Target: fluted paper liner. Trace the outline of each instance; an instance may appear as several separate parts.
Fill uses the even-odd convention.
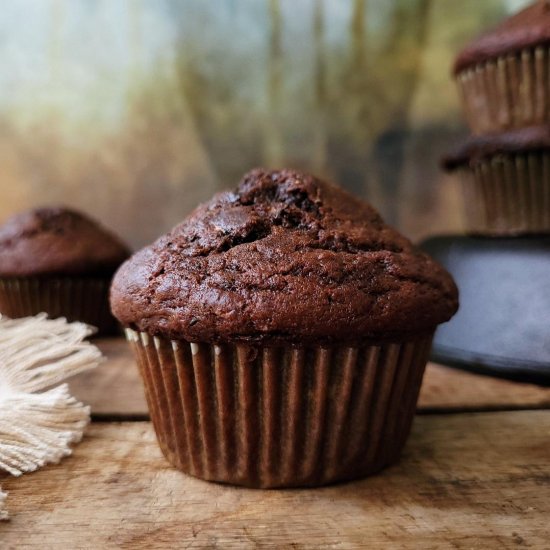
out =
[[[69,321],[80,321],[97,327],[99,333],[112,333],[116,331],[117,324],[110,312],[108,298],[110,278],[60,277],[23,277],[21,278],[0,278],[0,313],[12,318],[17,318],[31,316],[43,312],[47,313],[50,318],[64,317]]]
[[[497,155],[473,166],[460,169],[464,195],[468,230],[473,233],[496,235],[510,235],[526,233],[547,233],[550,229],[550,153],[535,153]]]
[[[456,78],[460,92],[467,121],[473,133],[482,134],[533,125],[550,123],[550,47],[540,46],[508,55],[467,68],[459,73]]]
[[[397,459],[410,431],[422,378],[431,344],[431,336],[399,344],[385,344],[380,346],[316,348],[296,347],[277,348],[248,345],[214,345],[168,340],[127,329],[126,333],[135,353],[144,382],[149,409],[161,449],[170,463],[186,473],[203,479],[253,487],[315,486],[362,477],[375,472]]]

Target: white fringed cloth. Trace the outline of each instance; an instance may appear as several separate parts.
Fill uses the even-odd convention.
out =
[[[48,320],[44,313],[34,317],[12,320],[0,316],[0,469],[14,476],[33,471],[48,463],[57,463],[64,457],[71,454],[71,444],[80,441],[90,418],[90,409],[71,396],[66,383],[60,384],[64,379],[97,366],[102,359],[100,351],[84,339],[95,330],[82,323],[68,323],[63,319]],[[0,490],[0,519],[7,519],[8,515],[5,506],[6,494]]]

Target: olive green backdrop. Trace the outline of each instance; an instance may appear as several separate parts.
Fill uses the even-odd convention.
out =
[[[372,201],[388,220],[413,238],[461,228],[460,197],[453,181],[438,173],[438,158],[448,145],[466,132],[449,72],[453,55],[469,38],[527,2],[516,0],[2,0],[0,24],[0,221],[18,209],[48,203],[63,203],[83,208],[122,234],[135,247],[142,246],[183,218],[193,207],[219,189],[234,185],[243,172],[256,165],[300,167],[330,178]]]

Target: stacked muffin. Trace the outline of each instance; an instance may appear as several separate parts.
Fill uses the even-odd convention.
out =
[[[473,135],[448,156],[443,163],[446,170],[459,172],[463,183],[468,229],[471,233],[491,235],[507,235],[549,232],[550,225],[550,0],[544,0],[531,5],[472,42],[458,56],[453,70],[460,91],[465,113]]]

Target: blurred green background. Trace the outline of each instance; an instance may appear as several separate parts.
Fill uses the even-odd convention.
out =
[[[466,132],[450,70],[454,55],[470,38],[528,2],[520,0],[52,0],[3,0],[0,24],[0,221],[19,209],[47,203],[62,203],[82,208],[119,232],[134,247],[144,245],[182,219],[197,203],[208,199],[216,190],[233,186],[244,172],[255,166],[302,168],[331,179],[371,201],[389,221],[413,238],[462,228],[460,197],[454,181],[440,174],[437,161],[446,148]]]

